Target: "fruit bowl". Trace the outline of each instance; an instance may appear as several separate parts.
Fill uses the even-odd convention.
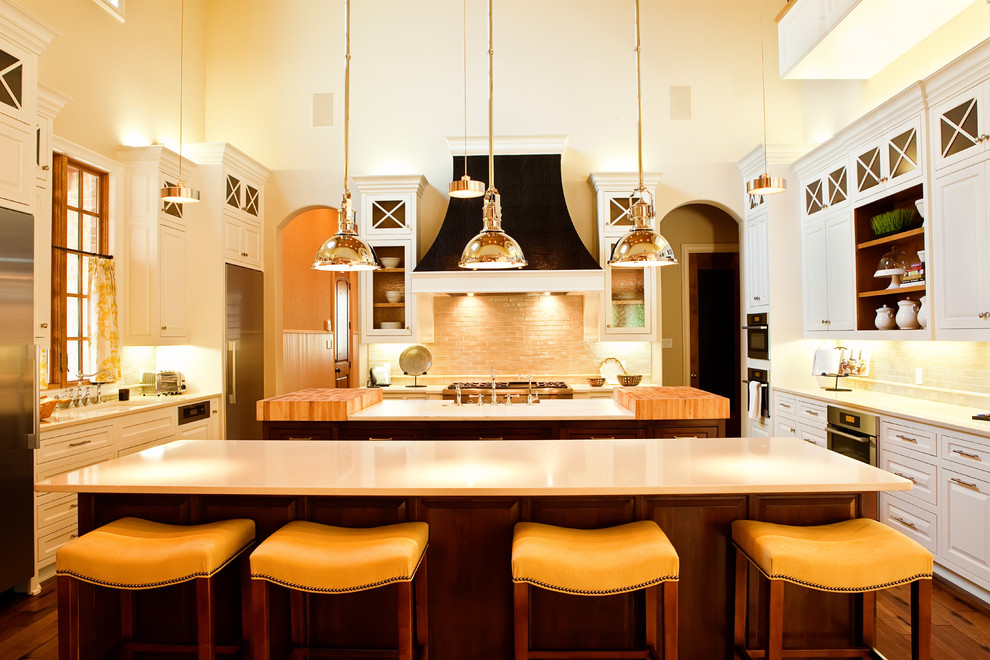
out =
[[[586,379],[591,387],[600,387],[604,384],[606,379],[603,377],[590,377]]]
[[[636,386],[641,382],[643,375],[622,374],[618,374],[617,378],[620,384],[625,387]]]

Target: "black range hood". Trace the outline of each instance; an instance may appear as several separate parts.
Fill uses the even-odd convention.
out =
[[[525,154],[521,155],[498,155],[494,157],[495,185],[501,196],[503,230],[518,242],[528,262],[526,267],[509,271],[490,271],[496,273],[540,271],[590,271],[604,273],[597,261],[584,245],[574,226],[566,206],[561,180],[561,154]],[[474,272],[459,268],[458,263],[463,249],[474,236],[482,230],[482,197],[467,199],[451,198],[441,227],[435,241],[416,267],[414,274],[450,271],[463,275]],[[472,155],[467,158],[468,173],[472,179],[488,183],[488,155]],[[459,179],[464,171],[464,156],[453,156],[452,179]]]

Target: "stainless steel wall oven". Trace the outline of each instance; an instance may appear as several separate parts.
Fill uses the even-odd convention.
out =
[[[878,424],[878,417],[857,411],[849,410],[829,405],[827,409],[827,417],[828,423],[826,427],[828,449],[850,457],[873,466],[878,466],[877,448]]]
[[[768,317],[768,313],[758,313],[756,314],[747,314],[747,320],[746,325],[742,327],[746,331],[747,343],[747,356],[752,359],[769,360],[769,340]]]

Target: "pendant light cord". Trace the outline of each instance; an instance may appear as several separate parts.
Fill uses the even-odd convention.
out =
[[[641,63],[640,18],[640,7],[639,0],[635,0],[635,42],[636,64],[637,86],[637,120],[638,142],[638,160],[639,190],[645,190],[643,170],[642,120],[642,112],[641,71],[640,73]]]
[[[184,4],[185,0],[180,0],[180,51],[179,55],[180,65],[179,106],[179,145],[178,182],[181,187],[182,183],[182,154],[183,132],[183,124],[182,120],[183,114],[183,65],[184,43]]]
[[[768,160],[766,106],[765,58],[764,32],[762,10],[762,1],[758,0],[758,14],[760,31],[761,69],[761,73],[763,120],[763,135],[764,157],[764,173],[769,176],[768,165]]]
[[[494,189],[494,161],[493,138],[493,57],[494,53],[493,44],[493,0],[488,0],[489,44],[488,54],[489,58],[489,101],[488,105],[489,123],[489,189]]]
[[[464,176],[468,177],[467,128],[468,123],[467,116],[468,109],[467,86],[467,47],[466,38],[467,22],[466,18],[467,8],[467,0],[463,0],[463,8],[462,17],[463,23],[462,27],[463,63],[464,104]]]
[[[350,50],[350,0],[345,0],[345,60],[344,83],[344,180],[343,184],[345,197],[349,197],[349,110],[349,95],[350,61],[351,57]]]

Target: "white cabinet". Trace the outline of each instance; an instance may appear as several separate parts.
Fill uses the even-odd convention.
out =
[[[177,425],[177,418],[175,406],[145,412],[139,412],[122,417],[118,423],[118,436],[115,444],[116,456],[120,457],[175,440]]]
[[[940,509],[940,526],[943,539],[939,555],[940,561],[980,584],[985,588],[990,588],[990,473],[981,473],[975,470],[945,468],[942,472],[942,505]]]
[[[35,184],[34,168],[35,158],[35,134],[34,130],[0,115],[0,206],[31,213]]]
[[[35,167],[38,142],[37,119],[38,56],[56,34],[51,28],[11,3],[3,3],[0,7],[0,21],[4,28],[0,35],[0,206],[31,213],[35,197]]]
[[[990,125],[990,82],[985,81],[933,105],[930,113],[933,136],[931,143],[932,159],[936,170],[973,158],[980,160],[985,158],[989,143],[987,132]]]
[[[745,218],[745,236],[743,250],[744,281],[746,286],[745,303],[747,312],[768,311],[770,304],[769,292],[770,288],[768,243],[769,239],[768,228],[768,211],[764,208],[759,211]]]
[[[353,177],[359,194],[357,218],[362,238],[374,248],[383,266],[380,270],[360,273],[359,292],[361,343],[409,343],[416,337],[416,299],[411,293],[411,275],[417,261],[417,229],[420,215],[419,202],[428,180],[421,175]]]
[[[824,448],[827,444],[825,428],[826,422],[826,404],[814,399],[787,394],[774,391],[774,400],[772,412],[773,426],[773,436],[778,437],[795,437]]]
[[[852,172],[854,176],[853,194],[857,203],[882,194],[888,194],[894,191],[920,182],[923,175],[923,148],[920,114],[881,135],[853,150]]]
[[[259,225],[241,220],[225,212],[223,220],[223,255],[226,262],[246,266],[258,270],[262,270],[262,233]]]
[[[854,256],[854,228],[852,211],[839,210],[816,217],[807,218],[803,224],[802,251],[803,281],[803,309],[805,334],[813,334],[855,330],[855,279]]]
[[[936,339],[962,339],[987,341],[990,337],[990,223],[988,219],[988,162],[978,162],[952,171],[942,171],[934,182],[933,207],[934,216],[932,265],[935,273],[934,319]]]
[[[612,268],[606,266],[615,245],[623,235],[634,226],[629,212],[635,199],[631,196],[640,181],[637,173],[592,173],[589,177],[595,190],[598,232],[599,260],[605,271],[605,289],[602,299],[601,339],[605,341],[656,341],[658,328],[657,309],[658,269],[642,268]],[[654,194],[659,180],[659,174],[646,173],[642,179],[650,194]]]
[[[122,310],[125,344],[163,345],[183,343],[187,335],[187,289],[190,285],[186,222],[194,226],[198,223],[195,204],[185,205],[161,201],[160,188],[178,183],[178,155],[161,146],[121,149],[117,155],[125,164],[124,182],[126,211],[125,250],[124,304]],[[198,184],[195,164],[183,162],[183,181],[195,188]]]

